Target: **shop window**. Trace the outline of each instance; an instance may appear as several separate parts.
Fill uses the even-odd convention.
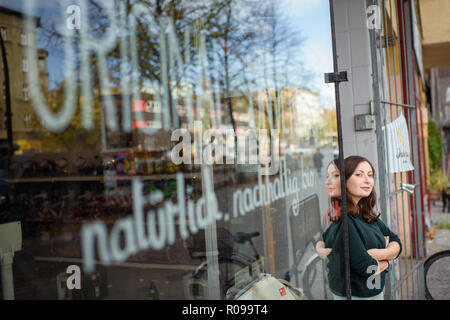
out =
[[[25,128],[31,128],[31,113],[29,112],[25,112],[24,117],[24,122]]]
[[[34,261],[33,274],[27,275],[33,283],[15,274],[16,298],[59,299],[225,299],[228,290],[234,290],[262,272],[285,276],[288,271],[293,284],[299,287],[302,274],[310,276],[302,287],[313,299],[323,299],[326,283],[314,276],[324,270],[320,260],[313,257],[313,238],[320,235],[322,219],[328,203],[325,186],[326,167],[333,157],[336,118],[334,109],[326,109],[322,102],[329,93],[325,84],[312,91],[306,76],[296,66],[315,63],[299,53],[309,51],[298,35],[313,37],[317,27],[329,28],[329,13],[326,5],[314,13],[322,25],[286,25],[285,20],[298,21],[303,9],[283,0],[291,15],[265,1],[240,1],[218,0],[227,10],[206,7],[203,1],[177,1],[189,7],[189,14],[167,6],[167,15],[172,16],[174,24],[155,29],[156,37],[146,31],[169,21],[139,17],[135,44],[124,50],[107,49],[103,61],[93,53],[88,66],[74,53],[73,70],[65,70],[67,57],[54,47],[43,48],[37,43],[36,53],[39,72],[33,73],[24,54],[21,62],[23,72],[30,72],[22,88],[23,101],[31,101],[30,89],[36,87],[45,98],[41,104],[23,103],[31,107],[16,113],[27,134],[21,145],[22,154],[16,153],[10,168],[15,180],[11,193],[27,228],[23,233],[23,251]],[[110,23],[98,6],[89,6],[92,13],[91,27],[99,45],[108,47],[105,37]],[[83,267],[81,290],[69,290],[66,279],[68,267],[73,264]],[[49,42],[61,40],[44,24],[36,30],[36,37],[50,37]],[[274,160],[267,167],[276,169],[268,173],[262,165],[262,158]],[[315,82],[323,84],[323,71],[314,71]],[[20,44],[30,43],[32,35],[21,33]],[[83,85],[87,72],[91,73],[90,87],[86,91]],[[14,261],[19,266],[29,266],[30,262],[23,258]],[[318,39],[320,46],[331,48],[329,40]],[[64,111],[71,103],[75,111],[72,115]],[[117,266],[104,264],[106,256]],[[153,8],[148,4],[145,13],[151,15]],[[92,116],[92,126],[87,129],[88,116]],[[133,236],[133,224],[141,235]],[[218,277],[208,279],[211,269]],[[74,37],[74,47],[82,46]],[[38,133],[35,122],[44,129]],[[179,133],[184,141],[173,139]],[[50,112],[41,112],[45,106]]]
[[[8,40],[7,39],[7,28],[5,27],[0,27],[0,29],[1,35],[4,41]]]
[[[28,68],[28,61],[25,56],[24,58],[23,56],[22,61],[22,68],[23,72],[27,72],[29,71]]]
[[[46,68],[45,61],[45,59],[41,57],[39,57],[38,62],[39,71],[44,72]]]
[[[26,83],[23,87],[23,99],[26,101],[30,100],[29,99],[29,88],[27,84]]]
[[[28,38],[26,34],[27,33],[21,32],[21,40],[20,42],[22,46],[26,46],[28,43]]]

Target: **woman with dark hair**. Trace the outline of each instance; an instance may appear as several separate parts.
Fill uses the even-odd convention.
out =
[[[382,300],[385,281],[385,275],[389,266],[389,261],[398,257],[402,247],[400,239],[379,219],[380,215],[373,212],[376,202],[376,195],[374,189],[375,170],[367,159],[359,156],[350,156],[344,160],[347,200],[348,226],[351,284],[352,299],[358,300],[363,299]],[[334,219],[330,216],[332,223],[322,235],[324,241],[319,241],[316,245],[316,250],[321,258],[328,258],[328,272],[329,284],[335,300],[345,299],[346,294],[344,260],[342,223],[341,219]],[[335,160],[334,167],[338,168],[338,162]],[[340,194],[333,193],[333,196],[339,198]],[[327,191],[329,188],[329,182],[327,178]]]
[[[324,221],[323,226],[324,229],[328,227],[328,220],[332,222],[336,222],[339,220],[341,213],[341,190],[340,175],[338,159],[335,159],[329,163],[327,168],[326,183],[326,190],[327,196],[329,200],[329,209],[327,212],[327,217],[324,217]],[[329,248],[325,248],[325,241],[318,241],[315,247],[316,251],[321,258],[325,259],[332,250]]]

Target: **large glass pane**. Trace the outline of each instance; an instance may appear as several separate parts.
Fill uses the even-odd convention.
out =
[[[22,244],[14,258],[14,286],[16,299],[223,299],[236,298],[240,289],[261,273],[269,273],[301,288],[308,299],[327,298],[325,261],[318,258],[313,246],[328,223],[328,202],[325,187],[328,165],[337,154],[337,133],[333,85],[323,84],[323,74],[332,70],[331,34],[328,1],[204,0],[86,1],[0,1],[0,20],[8,58],[12,116],[8,117],[13,131],[1,124],[0,132],[3,145],[2,172],[2,223],[20,220]],[[1,113],[7,109],[6,100],[1,98]],[[16,148],[8,148],[10,138]]]

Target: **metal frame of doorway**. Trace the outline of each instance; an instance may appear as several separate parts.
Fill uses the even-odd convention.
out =
[[[380,197],[380,209],[383,220],[389,222],[392,230],[399,235],[403,243],[403,250],[401,256],[396,260],[391,268],[386,283],[385,293],[386,299],[424,299],[424,289],[423,264],[425,255],[424,234],[424,214],[423,187],[426,182],[424,175],[426,171],[424,166],[422,132],[417,120],[421,118],[420,103],[416,98],[415,74],[416,64],[413,46],[412,25],[412,7],[415,3],[411,0],[367,0],[367,5],[373,5],[378,6],[381,17],[381,28],[370,30],[370,43],[372,62],[374,99],[373,104],[375,111],[377,127],[377,150],[378,156],[380,189],[382,193]],[[401,113],[405,116],[408,128],[412,163],[414,167],[413,171],[393,173],[389,171],[387,159],[395,155],[387,154],[387,139],[385,129],[385,125],[396,119]]]

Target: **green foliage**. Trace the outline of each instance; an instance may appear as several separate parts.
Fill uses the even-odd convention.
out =
[[[450,229],[450,221],[446,220],[448,221],[440,221],[438,225],[438,228],[441,229]]]
[[[438,125],[434,121],[430,120],[428,123],[428,139],[429,157],[431,169],[436,169],[440,168],[440,166],[442,159],[442,147],[443,139],[440,133]]]
[[[432,168],[430,173],[429,184],[428,188],[435,190],[443,190],[446,188],[447,184],[447,178],[448,178],[440,168],[436,169]]]
[[[93,107],[94,129],[88,130],[82,128],[82,123],[81,108],[82,100],[80,90],[78,88],[76,107],[76,111],[69,126],[62,132],[54,132],[49,130],[44,127],[41,130],[42,152],[58,152],[72,150],[98,150],[101,146],[101,125],[100,98],[93,98]],[[47,99],[47,104],[53,113],[57,114],[65,99],[64,90],[64,82],[61,82],[59,87],[53,90]],[[35,115],[33,120],[35,125],[39,121]]]

